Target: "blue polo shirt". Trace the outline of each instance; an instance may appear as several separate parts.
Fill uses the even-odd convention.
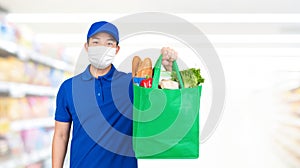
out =
[[[89,65],[84,72],[63,82],[58,92],[56,105],[55,120],[62,122],[72,122],[73,126],[70,154],[70,168],[81,168],[85,167],[92,168],[137,168],[137,161],[134,155],[132,144],[132,101],[133,95],[131,75],[116,70],[113,65],[111,69],[106,75],[94,78],[89,71]]]

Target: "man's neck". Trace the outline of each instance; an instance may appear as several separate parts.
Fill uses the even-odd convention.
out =
[[[110,70],[112,65],[111,65],[104,69],[99,69],[95,68],[92,64],[90,67],[90,71],[93,77],[98,78],[99,76],[103,76],[107,74]]]

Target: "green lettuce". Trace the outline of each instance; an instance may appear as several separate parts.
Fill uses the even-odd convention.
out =
[[[183,82],[185,88],[190,88],[195,87],[202,83],[204,83],[204,79],[201,75],[200,73],[200,69],[193,68],[189,68],[191,69],[188,69],[181,71],[180,72]],[[173,71],[171,75],[172,79],[173,80],[178,82],[178,78],[177,77],[176,72]]]

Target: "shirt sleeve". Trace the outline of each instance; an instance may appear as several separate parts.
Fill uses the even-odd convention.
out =
[[[65,122],[71,122],[72,120],[72,118],[69,110],[69,106],[67,100],[67,96],[65,88],[65,82],[64,82],[59,89],[56,100],[56,104],[55,119],[56,121]]]

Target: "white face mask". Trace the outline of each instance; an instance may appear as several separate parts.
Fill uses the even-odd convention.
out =
[[[111,65],[116,54],[116,48],[107,47],[103,46],[90,46],[92,47],[88,47],[88,58],[90,62],[95,68],[100,69],[104,69]]]

